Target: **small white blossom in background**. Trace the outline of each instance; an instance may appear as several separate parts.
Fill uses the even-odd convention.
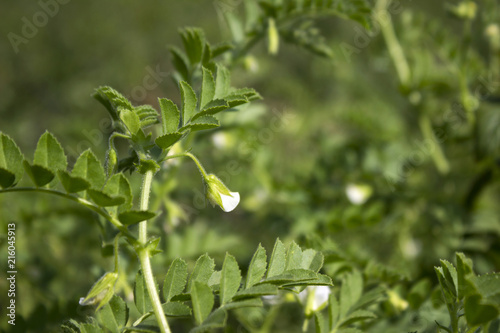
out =
[[[372,194],[373,190],[372,189],[369,185],[357,184],[348,184],[346,187],[345,191],[348,198],[351,203],[357,205],[361,205],[365,203],[369,198]]]
[[[422,247],[420,242],[417,241],[412,238],[408,239],[404,239],[401,243],[401,249],[404,256],[409,259],[413,259],[419,255],[421,251]]]
[[[301,302],[306,308],[306,313],[312,313],[320,310],[324,308],[328,301],[331,291],[330,287],[326,286],[309,286],[297,295]]]
[[[259,65],[255,57],[250,55],[248,56],[246,56],[244,60],[244,68],[248,71],[250,72],[255,73],[259,70]]]
[[[238,192],[232,192],[223,184],[221,180],[212,174],[206,176],[205,181],[207,189],[207,197],[214,207],[216,204],[222,208],[221,209],[227,212],[234,210],[240,201],[240,196]]]
[[[215,147],[222,150],[226,149],[230,149],[236,145],[238,141],[237,142],[237,137],[233,134],[227,132],[219,131],[215,133],[211,136],[211,138],[212,142]]]

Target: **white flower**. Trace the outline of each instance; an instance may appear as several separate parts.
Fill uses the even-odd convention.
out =
[[[218,205],[226,212],[230,212],[236,208],[240,201],[240,196],[238,192],[232,192],[223,184],[221,180],[211,173],[210,175],[206,176],[205,180],[207,188],[207,197],[213,206]]]
[[[306,313],[315,312],[322,309],[326,304],[331,293],[330,287],[326,286],[309,286],[301,292],[298,296],[300,301],[305,305],[306,309]]]
[[[221,207],[225,212],[229,212],[235,209],[238,204],[240,200],[240,196],[238,192],[230,192],[229,191],[230,195],[226,195],[221,193],[221,197],[222,203]]]
[[[368,200],[372,193],[372,189],[371,187],[367,185],[355,184],[348,184],[345,191],[348,198],[351,203],[356,205],[360,205],[364,203]]]

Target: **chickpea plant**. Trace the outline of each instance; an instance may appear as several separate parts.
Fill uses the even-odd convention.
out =
[[[268,54],[278,54],[281,40],[294,44],[319,56],[330,59],[336,56],[315,25],[315,19],[326,14],[354,20],[370,29],[373,8],[368,1],[287,1],[244,1],[245,19],[229,11],[222,11],[232,34],[232,42],[213,45],[206,40],[203,30],[196,28],[184,28],[179,31],[184,50],[174,46],[169,48],[175,71],[171,74],[180,91],[180,106],[167,98],[158,98],[159,111],[149,105],[135,105],[113,88],[105,85],[96,89],[93,96],[108,112],[113,124],[104,166],[91,150],[84,151],[70,168],[65,153],[58,140],[48,131],[39,138],[33,159],[25,157],[11,137],[0,131],[0,194],[12,192],[34,192],[62,197],[87,207],[112,227],[111,235],[105,235],[113,240],[114,266],[91,286],[87,294],[80,299],[80,306],[95,306],[95,316],[84,322],[71,320],[61,328],[66,332],[171,332],[171,318],[184,318],[193,323],[191,332],[204,332],[227,327],[229,313],[233,313],[240,322],[246,322],[247,315],[267,302],[272,308],[263,326],[247,330],[269,333],[279,304],[291,300],[302,304],[303,320],[302,331],[307,332],[314,324],[316,332],[362,332],[381,314],[377,307],[383,303],[401,309],[408,306],[392,288],[389,282],[374,281],[367,267],[339,254],[325,246],[303,249],[293,241],[287,246],[278,238],[271,252],[259,245],[252,257],[244,277],[236,258],[227,252],[221,267],[216,268],[215,261],[207,254],[200,256],[191,270],[181,257],[173,260],[159,288],[150,260],[161,252],[158,248],[161,239],[148,233],[148,227],[158,213],[150,208],[150,193],[156,174],[166,171],[164,162],[174,159],[187,159],[196,165],[205,189],[206,199],[226,212],[236,210],[240,200],[239,193],[229,188],[216,176],[207,171],[191,146],[183,150],[184,139],[198,132],[215,129],[221,126],[217,113],[233,111],[262,97],[252,88],[232,87],[231,70],[234,66],[253,61],[249,51],[261,40],[266,40]],[[498,274],[478,276],[473,273],[471,260],[458,252],[456,267],[444,260],[436,270],[440,295],[448,311],[450,322],[448,326],[438,323],[432,326],[442,332],[491,332],[500,313],[500,280]],[[119,247],[129,246],[137,256],[140,266],[136,274],[133,293],[134,316],[128,317],[132,301],[125,301],[115,287],[120,277]],[[400,46],[389,21],[381,28],[402,87],[409,88],[410,73],[403,53],[394,53]],[[409,293],[417,309],[429,297],[430,291],[424,284],[415,284]],[[139,198],[134,198],[127,172],[140,174],[143,180]],[[323,264],[333,264],[338,274],[335,289],[331,277],[322,271]],[[115,144],[117,140],[125,141],[129,148],[126,156],[119,154]],[[446,171],[448,167],[438,155],[435,160],[437,169]],[[390,5],[390,1],[378,0],[374,8],[384,10]],[[23,177],[31,180],[32,186],[22,188],[18,185]],[[172,152],[175,144],[181,150]]]

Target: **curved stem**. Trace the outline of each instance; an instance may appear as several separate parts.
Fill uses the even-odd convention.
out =
[[[188,152],[189,153],[185,153],[181,156],[185,156],[190,158],[194,161],[197,166],[199,170],[202,175],[203,179],[206,179],[208,176],[204,168],[196,157],[192,154]]]
[[[149,249],[146,245],[147,241],[147,220],[146,220],[139,223],[139,242],[141,246],[136,248],[143,274],[145,283],[153,306],[153,310],[162,333],[169,333],[171,332],[159,298],[151,266]],[[151,186],[154,173],[153,171],[147,171],[144,177],[143,185],[141,193],[140,209],[144,211],[148,209]]]
[[[104,209],[83,198],[77,197],[61,191],[45,188],[37,188],[23,187],[15,188],[0,189],[0,193],[17,192],[36,192],[60,196],[78,203],[92,210],[107,220],[120,230],[123,234],[131,240],[135,242],[136,240],[135,238],[119,220],[112,216]]]

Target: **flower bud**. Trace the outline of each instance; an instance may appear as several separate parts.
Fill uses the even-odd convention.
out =
[[[268,22],[268,50],[269,54],[274,55],[278,54],[279,46],[279,33],[274,20],[273,18],[270,18]]]
[[[240,200],[239,192],[231,192],[222,182],[219,178],[212,174],[205,177],[206,195],[214,207],[216,203],[218,205],[226,212],[229,212],[235,209],[238,204]]]
[[[114,286],[118,278],[118,273],[114,272],[107,272],[96,282],[88,293],[86,297],[79,300],[79,304],[83,306],[90,305],[98,304],[97,310],[98,309],[105,305],[112,297],[114,293]]]
[[[109,178],[110,176],[114,174],[117,164],[117,155],[116,150],[112,147],[109,148],[106,161],[107,173]]]

